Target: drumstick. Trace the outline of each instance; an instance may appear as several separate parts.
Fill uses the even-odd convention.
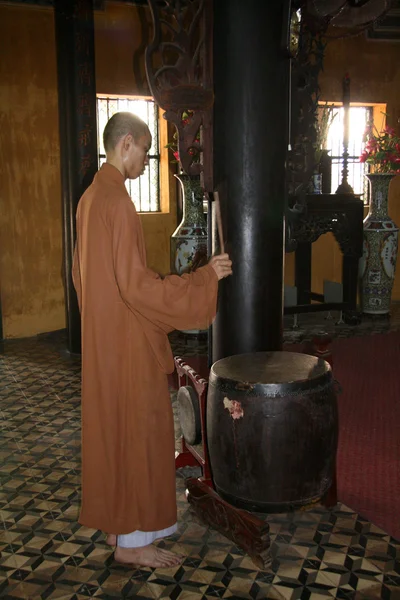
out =
[[[214,201],[215,215],[217,226],[221,254],[225,253],[224,244],[222,224],[222,219],[221,215],[219,195],[218,191],[215,191],[213,195],[214,197]]]

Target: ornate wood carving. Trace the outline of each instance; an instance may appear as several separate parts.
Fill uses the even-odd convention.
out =
[[[354,239],[352,235],[352,229],[347,216],[339,211],[335,211],[330,215],[323,216],[317,215],[308,215],[304,218],[300,218],[293,229],[293,236],[298,243],[307,242],[314,243],[323,233],[332,232],[341,249],[342,253],[351,256],[359,257],[359,248],[358,239]]]
[[[304,10],[301,27],[300,48],[297,57],[292,61],[291,94],[291,149],[288,160],[288,191],[290,196],[299,196],[304,198],[312,175],[315,168],[316,127],[317,111],[319,96],[318,76],[323,66],[323,61],[325,48],[324,33],[321,29],[316,31]]]
[[[158,105],[165,111],[163,117],[175,125],[178,135],[178,150],[183,170],[191,176],[201,174],[203,187],[209,191],[213,191],[212,178],[212,108],[214,99],[212,79],[212,0],[147,0],[151,10],[154,29],[152,40],[146,49],[145,58],[146,72],[150,89]],[[187,109],[195,112],[188,123],[184,124],[182,115]],[[196,138],[200,132],[200,141]],[[196,159],[200,154],[200,162]]]
[[[225,501],[210,487],[197,479],[191,478],[186,481],[187,487],[187,498],[199,518],[230,539],[250,556],[255,565],[262,570],[270,567],[272,562],[270,546],[269,526],[267,522],[260,519],[248,512],[234,507]]]
[[[190,378],[195,388],[199,395],[200,395],[206,390],[208,385],[208,381],[199,374],[197,373],[195,369],[188,364],[180,357],[175,357],[175,366],[178,372],[178,375],[182,377],[186,375]],[[180,385],[184,385],[182,382]]]
[[[323,66],[324,51],[326,43],[323,35],[329,22],[314,19],[307,11],[307,3],[303,0],[293,0],[293,9],[301,9],[301,17],[299,47],[298,54],[291,60],[290,127],[290,133],[289,137],[290,147],[287,162],[287,188],[289,198],[296,197],[295,206],[287,206],[286,217],[286,233],[285,246],[286,252],[295,251],[298,241],[294,236],[294,227],[299,217],[306,209],[306,196],[312,175],[316,167],[315,160],[315,153],[317,137],[316,125],[319,94],[318,76]]]

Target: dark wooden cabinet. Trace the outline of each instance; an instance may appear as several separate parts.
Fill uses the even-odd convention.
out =
[[[351,194],[311,194],[306,196],[306,210],[300,214],[291,227],[291,238],[295,240],[297,244],[295,252],[295,283],[298,293],[298,306],[285,307],[285,314],[293,314],[317,311],[332,310],[343,310],[345,319],[349,323],[356,318],[357,302],[358,266],[363,250],[363,225],[364,207],[363,203],[358,197]],[[326,303],[322,294],[316,294],[311,290],[312,272],[312,245],[323,233],[332,232],[341,250],[343,257],[342,277],[343,293],[343,303]]]

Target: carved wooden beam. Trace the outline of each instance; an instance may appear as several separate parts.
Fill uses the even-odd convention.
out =
[[[146,73],[151,92],[157,104],[165,111],[164,118],[175,125],[177,132],[178,150],[183,170],[190,175],[202,175],[203,188],[212,192],[212,108],[214,100],[212,77],[212,0],[148,0],[154,28],[152,41],[146,48],[145,59]],[[189,110],[195,113],[187,123],[183,122],[183,113]]]

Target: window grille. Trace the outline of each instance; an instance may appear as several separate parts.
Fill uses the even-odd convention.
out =
[[[158,107],[153,100],[140,98],[97,96],[99,156],[99,167],[105,162],[106,158],[103,142],[103,133],[106,123],[116,112],[125,111],[134,113],[147,123],[152,137],[152,144],[149,154],[149,163],[143,175],[134,180],[127,179],[126,186],[129,194],[138,212],[160,212],[160,163],[158,117]]]
[[[355,194],[360,194],[364,202],[368,205],[369,199],[369,189],[368,182],[364,175],[369,172],[369,165],[366,163],[360,163],[359,160],[363,150],[363,138],[367,124],[373,117],[373,111],[372,107],[350,107],[349,111],[348,182],[352,187]],[[336,115],[329,129],[327,141],[327,148],[332,159],[332,168],[331,193],[335,193],[342,179],[343,161],[343,127],[344,111],[343,107],[335,107],[333,110]]]

